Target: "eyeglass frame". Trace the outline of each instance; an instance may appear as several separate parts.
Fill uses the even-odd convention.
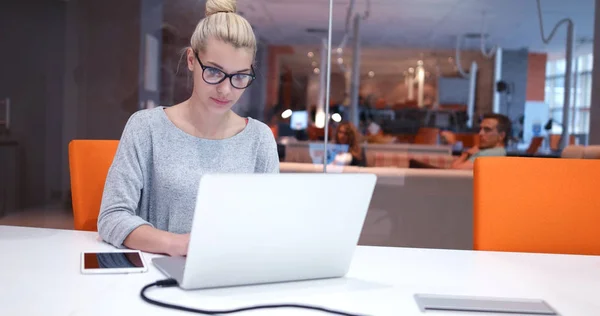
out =
[[[251,68],[252,74],[237,73],[229,74],[222,70],[218,68],[209,66],[205,66],[200,60],[197,52],[194,52],[194,54],[201,67],[203,71],[202,74],[202,78],[205,83],[212,85],[217,85],[221,83],[227,79],[228,77],[232,87],[236,89],[242,90],[247,88],[255,81],[256,77],[255,71],[252,65],[250,66]],[[204,71],[209,68],[214,69],[215,69],[221,72],[225,75],[222,79],[217,82],[213,83],[207,81],[204,77]],[[251,77],[251,81],[249,83],[246,87],[242,88],[237,87],[233,84],[232,79],[234,75],[244,75],[249,76]]]

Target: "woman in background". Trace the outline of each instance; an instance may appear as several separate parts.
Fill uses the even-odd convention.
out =
[[[339,124],[334,135],[334,144],[344,144],[349,146],[348,152],[352,157],[351,161],[349,165],[354,166],[366,166],[366,158],[363,150],[361,146],[361,136],[354,125],[350,122],[345,121]]]

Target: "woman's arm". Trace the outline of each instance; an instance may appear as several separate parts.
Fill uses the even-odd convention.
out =
[[[126,247],[152,253],[167,254],[171,256],[183,256],[187,255],[190,234],[176,234],[160,230],[147,225],[142,225],[133,230],[126,238],[123,243]]]
[[[266,125],[263,126],[266,127],[261,130],[259,146],[257,154],[257,162],[255,168],[256,173],[280,173],[279,164],[279,158],[276,141],[272,132]]]
[[[107,242],[117,247],[126,247],[148,252],[176,255],[184,255],[187,250],[187,242],[189,236],[165,232],[157,229],[136,214],[138,209],[144,184],[144,177],[145,164],[150,153],[150,141],[146,139],[149,135],[144,119],[137,112],[131,116],[126,125],[115,156],[106,178],[98,220],[98,231],[101,238]]]

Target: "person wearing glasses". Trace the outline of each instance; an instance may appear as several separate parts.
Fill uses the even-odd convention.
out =
[[[206,5],[206,16],[198,23],[186,52],[187,67],[193,75],[193,91],[186,101],[167,108],[161,107],[137,111],[129,119],[123,131],[115,157],[107,175],[97,224],[100,237],[105,241],[119,248],[128,248],[174,256],[186,256],[197,190],[201,175],[211,173],[279,173],[279,159],[274,135],[267,125],[255,119],[241,117],[232,111],[232,107],[256,78],[253,64],[257,47],[256,40],[252,27],[246,19],[236,13],[236,2],[232,0],[207,0]]]

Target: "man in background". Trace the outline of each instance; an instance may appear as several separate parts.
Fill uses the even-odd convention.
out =
[[[479,138],[479,145],[471,148],[463,152],[452,164],[451,169],[460,169],[473,170],[474,162],[477,157],[492,156],[507,156],[506,148],[512,132],[512,125],[510,120],[507,116],[500,114],[485,114],[480,125]],[[441,134],[449,144],[454,145],[456,142],[456,137],[452,132],[444,131]]]

